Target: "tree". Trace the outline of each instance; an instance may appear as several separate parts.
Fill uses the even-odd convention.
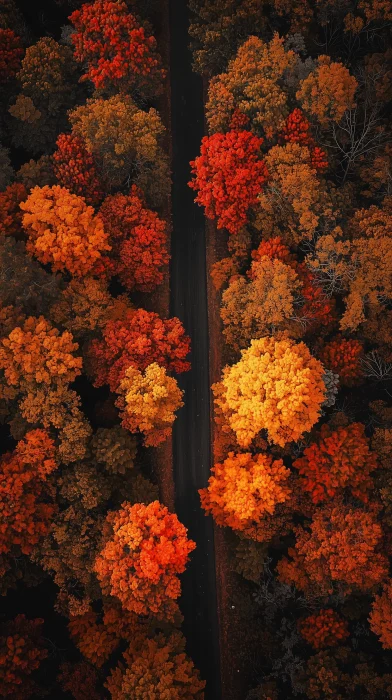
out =
[[[6,187],[5,191],[0,193],[0,234],[4,236],[13,236],[20,239],[23,235],[22,222],[23,212],[21,211],[20,204],[27,199],[28,193],[26,187],[21,183],[16,182]]]
[[[249,210],[256,205],[257,199],[268,176],[268,172],[264,162],[260,156],[261,139],[246,131],[230,131],[225,134],[217,133],[203,138],[201,148],[201,155],[191,162],[192,173],[195,177],[188,185],[198,193],[195,201],[204,206],[206,216],[211,219],[216,219],[218,228],[226,228],[231,234],[237,234],[243,226],[247,223]]]
[[[49,311],[50,318],[71,332],[74,337],[84,339],[89,337],[101,329],[111,317],[114,306],[114,300],[109,292],[107,284],[104,280],[97,280],[91,277],[78,278],[70,279],[68,284],[61,292]]]
[[[299,628],[301,634],[307,643],[317,650],[338,645],[346,640],[349,635],[347,622],[340,617],[332,608],[319,610],[321,611],[311,615],[300,621]]]
[[[296,542],[294,547],[288,550],[289,558],[285,557],[278,563],[277,569],[280,580],[287,584],[293,584],[306,594],[330,595],[336,589],[346,594],[353,592],[370,592],[386,578],[388,570],[387,558],[379,551],[382,537],[381,527],[372,511],[353,507],[337,502],[331,506],[327,506],[316,511],[308,529],[300,526],[296,528]]]
[[[4,372],[4,376],[7,383],[19,391],[25,392],[45,386],[63,386],[73,381],[80,373],[82,365],[82,359],[74,354],[78,348],[78,344],[73,342],[73,336],[67,331],[60,333],[58,329],[53,327],[42,317],[37,318],[31,317],[24,322],[23,326],[14,328],[9,335],[0,341],[0,367]]]
[[[161,61],[156,49],[156,41],[144,25],[139,23],[135,16],[129,13],[125,2],[114,2],[110,0],[96,0],[92,3],[82,5],[81,9],[73,12],[69,18],[76,30],[71,36],[76,60],[87,65],[87,71],[82,78],[91,80],[96,89],[108,89],[118,88],[123,92],[132,92],[146,96],[153,96],[161,91],[166,72],[162,68]]]
[[[299,108],[295,108],[288,116],[278,139],[283,143],[297,143],[298,145],[307,147],[310,152],[310,165],[317,170],[322,171],[328,167],[327,155],[322,149],[318,147],[311,133],[311,125],[303,113]]]
[[[294,269],[276,258],[272,259],[267,256],[263,256],[252,264],[249,280],[242,276],[236,276],[232,278],[227,289],[223,293],[222,297],[221,316],[224,327],[223,332],[227,343],[237,349],[246,347],[252,339],[256,339],[280,330],[287,330],[294,336],[299,330],[294,321],[295,311],[294,305],[301,285]]]
[[[355,78],[342,63],[333,62],[330,57],[321,55],[317,60],[317,67],[305,79],[301,81],[299,89],[296,94],[297,100],[301,103],[304,110],[315,117],[324,128],[331,122],[339,122],[346,111],[355,107],[355,95],[358,84]]]
[[[284,119],[288,116],[287,94],[281,86],[283,75],[293,67],[298,59],[292,50],[286,51],[282,38],[275,33],[270,42],[267,43],[252,35],[238,50],[236,57],[230,61],[226,72],[212,79],[209,88],[206,112],[210,133],[226,131],[235,109],[237,108],[251,119],[252,129],[269,139],[284,127]]]
[[[52,154],[54,174],[60,186],[67,189],[73,194],[83,197],[88,205],[96,206],[101,202],[104,197],[104,186],[97,171],[93,157],[86,149],[82,140],[73,134],[60,134],[56,142],[57,150]]]
[[[44,430],[37,429],[28,432],[23,440],[19,442],[14,452],[3,455],[0,466],[0,497],[1,505],[0,528],[0,554],[17,553],[30,554],[35,546],[49,530],[51,520],[56,510],[56,505],[53,498],[53,489],[48,482],[49,475],[58,468],[54,442]]]
[[[4,29],[0,28],[0,83],[3,84],[13,79],[19,70],[24,53],[24,51],[20,37],[15,34],[15,32],[10,29]]]
[[[136,439],[125,430],[118,426],[111,428],[99,428],[93,437],[90,446],[93,456],[97,463],[103,464],[106,471],[115,474],[124,474],[129,470],[133,469],[136,455]]]
[[[73,134],[82,139],[88,152],[93,156],[100,174],[110,188],[120,188],[129,180],[140,187],[153,205],[160,205],[165,202],[170,188],[170,180],[167,156],[161,145],[161,140],[165,130],[161,120],[154,108],[144,111],[137,107],[129,95],[116,95],[107,99],[89,99],[86,104],[78,107],[68,114]]]
[[[229,367],[225,366],[221,383],[213,386],[216,405],[235,434],[239,445],[246,448],[261,430],[266,430],[270,440],[282,446],[293,440],[297,440],[317,422],[325,395],[325,386],[323,380],[324,370],[320,362],[313,357],[304,343],[296,343],[289,339],[277,340],[273,338],[265,337],[252,341],[248,349],[242,351],[241,361]]]
[[[109,384],[111,391],[116,392],[127,368],[134,367],[143,372],[149,364],[156,363],[169,371],[180,372],[187,371],[191,365],[185,359],[189,353],[190,341],[179,319],[175,318],[163,320],[154,312],[150,312],[140,309],[127,311],[121,320],[109,320],[105,325],[102,332],[102,339],[95,339],[91,342],[88,352],[88,359],[91,373],[94,377],[96,386]]]
[[[378,466],[376,454],[369,449],[369,441],[365,434],[365,426],[360,423],[353,423],[346,426],[339,426],[333,431],[328,424],[322,425],[318,441],[305,448],[303,456],[296,460],[293,465],[300,473],[303,488],[310,493],[315,504],[332,499],[346,489],[350,490],[353,496],[365,502],[368,502],[368,493],[374,486],[373,481],[370,475]]]
[[[86,205],[84,198],[72,194],[65,188],[56,186],[35,187],[25,202],[20,205],[25,213],[23,217],[23,226],[28,236],[27,249],[30,254],[35,255],[42,264],[51,264],[54,271],[67,271],[74,276],[84,276],[90,271],[103,252],[110,250],[102,221],[99,216],[95,215],[93,208]]]
[[[70,693],[75,700],[100,700],[100,692],[98,689],[98,675],[94,668],[87,663],[82,661],[77,663],[63,662],[60,667],[60,672],[57,679],[64,692]]]
[[[185,653],[185,640],[181,632],[175,631],[168,635],[158,634],[151,638],[144,639],[140,637],[133,640],[123,655],[123,660],[112,672],[105,684],[111,695],[112,700],[121,700],[127,697],[142,700],[147,694],[152,698],[160,698],[169,697],[173,700],[203,700],[205,682],[200,680],[199,674],[194,667],[193,663]]]
[[[379,638],[383,648],[388,649],[392,649],[392,627],[391,623],[392,603],[392,587],[391,582],[387,582],[383,587],[383,592],[380,594],[375,596],[372,606],[369,618],[370,628]]]
[[[360,384],[363,379],[363,369],[361,362],[364,356],[364,352],[363,343],[356,339],[349,339],[339,336],[324,345],[319,354],[320,359],[327,368],[338,374],[341,384],[348,387],[352,387]]]
[[[175,418],[175,413],[183,404],[182,397],[183,393],[179,388],[175,379],[167,375],[165,368],[160,366],[155,362],[146,367],[143,373],[134,367],[126,368],[125,377],[121,380],[118,390],[120,397],[115,403],[121,410],[122,426],[132,432],[140,431],[144,436],[144,445],[149,446],[156,446],[166,440],[171,433],[171,428]]]
[[[258,525],[262,523],[264,517],[269,515],[273,516],[277,505],[288,500],[291,494],[289,483],[290,472],[284,465],[281,459],[275,460],[269,455],[260,453],[253,456],[249,453],[238,453],[230,452],[223,463],[214,464],[207,488],[199,490],[202,506],[207,513],[211,513],[218,525],[230,527],[248,537],[258,538]]]
[[[11,698],[15,700],[28,700],[38,688],[30,677],[33,672],[38,669],[41,663],[48,655],[42,636],[43,619],[37,618],[29,621],[24,614],[19,614],[12,620],[3,623],[1,627],[0,646],[0,697]]]
[[[184,571],[190,552],[196,547],[193,541],[187,539],[186,529],[178,520],[177,516],[169,513],[168,509],[157,501],[148,505],[124,503],[119,511],[112,511],[107,517],[107,524],[110,534],[105,545],[95,561],[95,570],[104,593],[117,597],[125,609],[140,615],[153,614],[161,619],[172,619],[177,610],[176,599],[180,594],[180,582],[177,575]]]
[[[117,194],[106,198],[101,207],[99,212],[104,224],[105,230],[108,234],[116,256],[116,271],[123,285],[129,290],[135,289],[148,292],[164,280],[164,270],[170,260],[167,248],[167,224],[153,211],[145,207],[140,191],[133,186],[129,195]]]

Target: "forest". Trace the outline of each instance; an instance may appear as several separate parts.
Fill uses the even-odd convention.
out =
[[[187,0],[46,0],[0,0],[0,698],[73,700],[392,700],[392,148],[390,120],[392,91],[391,0]]]

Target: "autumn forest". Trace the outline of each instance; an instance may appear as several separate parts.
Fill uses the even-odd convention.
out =
[[[392,0],[187,0],[0,0],[0,698],[15,700],[392,700],[392,169],[391,112],[392,84]]]

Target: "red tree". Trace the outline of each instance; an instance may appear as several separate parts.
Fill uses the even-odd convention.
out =
[[[97,89],[115,86],[127,92],[135,90],[150,93],[160,89],[165,75],[159,55],[156,50],[156,41],[128,10],[124,1],[97,0],[93,3],[86,3],[69,17],[77,31],[71,37],[75,48],[75,59],[88,65],[84,79],[90,79]]]
[[[30,621],[21,613],[15,619],[5,623],[1,626],[0,639],[0,696],[14,700],[26,700],[31,697],[35,689],[35,685],[29,677],[40,665],[41,661],[46,658],[47,654],[41,635],[42,631],[43,620],[38,618]]]
[[[72,134],[60,134],[57,140],[57,149],[52,156],[53,158],[54,173],[59,184],[74,194],[84,197],[87,203],[93,206],[97,206],[104,196],[103,184],[97,171],[93,157],[86,149],[82,139]]]
[[[162,282],[164,274],[163,268],[168,262],[166,223],[153,211],[145,207],[139,190],[133,186],[129,195],[117,194],[106,198],[100,209],[100,215],[104,223],[105,231],[109,234],[112,246],[118,258],[117,269],[121,282],[129,290],[135,287],[141,291],[151,291],[154,287]]]
[[[24,50],[20,39],[11,29],[0,29],[0,83],[5,83],[14,78],[21,66],[21,62],[24,54]]]
[[[284,127],[280,135],[280,139],[281,143],[297,143],[302,146],[308,146],[311,157],[311,165],[318,170],[325,170],[328,166],[327,155],[321,148],[317,147],[311,133],[311,125],[299,108],[295,108],[288,116]]]
[[[91,342],[88,352],[88,358],[91,371],[95,379],[95,386],[109,385],[112,391],[117,391],[121,381],[125,376],[126,369],[132,366],[143,372],[151,364],[155,362],[169,371],[180,372],[189,370],[191,364],[185,360],[190,350],[190,340],[185,334],[184,329],[178,318],[163,320],[156,313],[138,309],[137,311],[129,310],[121,320],[109,320],[103,329],[102,339],[95,339]]]
[[[139,503],[133,506],[123,502],[121,510],[108,514],[107,523],[111,529],[111,534],[95,563],[95,569],[104,593],[118,597],[125,609],[143,615],[151,613],[163,619],[172,619],[177,610],[176,599],[180,594],[181,586],[177,575],[184,571],[190,553],[195,547],[195,543],[187,539],[187,530],[179,521],[176,515],[169,513],[168,509],[157,501],[146,505]]]
[[[195,201],[203,205],[205,209],[206,216],[211,219],[217,219],[218,228],[227,228],[230,233],[236,234],[246,224],[249,211],[257,202],[257,198],[268,176],[267,170],[264,162],[261,158],[260,150],[263,140],[257,137],[248,131],[231,130],[225,134],[217,133],[203,138],[201,148],[201,155],[191,162],[192,172],[194,178],[188,185],[198,193]]]

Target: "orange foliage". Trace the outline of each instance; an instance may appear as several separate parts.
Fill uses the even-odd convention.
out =
[[[323,170],[328,167],[327,154],[318,147],[317,147],[310,130],[311,126],[300,109],[295,108],[288,116],[284,126],[280,135],[280,141],[288,143],[297,143],[300,145],[308,147],[310,152],[310,164],[317,170]]]
[[[316,117],[322,126],[327,126],[330,121],[339,122],[347,110],[355,107],[355,93],[358,85],[357,81],[343,64],[331,61],[330,56],[318,56],[316,69],[309,74],[301,83],[296,95],[297,99],[302,105],[305,111]]]
[[[19,442],[14,452],[5,454],[1,459],[0,466],[0,553],[7,553],[14,547],[18,547],[23,554],[30,554],[34,547],[48,530],[56,507],[53,501],[53,494],[50,486],[46,484],[48,477],[57,467],[55,456],[55,446],[53,441],[44,430],[37,429],[28,432],[23,440]]]
[[[391,582],[384,585],[382,594],[376,595],[372,605],[371,612],[369,618],[370,628],[379,638],[384,649],[392,649],[392,586]]]
[[[296,546],[288,550],[289,558],[285,557],[279,562],[277,567],[280,580],[285,583],[294,585],[306,593],[314,594],[317,590],[322,595],[332,594],[335,586],[347,593],[354,591],[368,592],[385,579],[388,571],[388,563],[386,557],[379,552],[382,536],[381,526],[377,522],[373,512],[337,503],[332,507],[325,507],[316,511],[308,530],[301,527],[296,528]]]
[[[74,354],[78,348],[78,344],[73,342],[73,336],[67,331],[60,333],[58,329],[52,327],[42,316],[38,318],[30,317],[24,322],[23,326],[14,328],[11,333],[0,341],[0,367],[4,372],[5,379],[9,385],[19,387],[24,391],[44,385],[48,386],[52,384],[63,385],[73,381],[80,373],[82,365],[82,359]]]
[[[317,613],[309,616],[302,620],[299,625],[299,629],[302,636],[314,649],[318,650],[337,645],[346,639],[349,635],[347,623],[332,609],[324,609]]]
[[[252,342],[248,349],[242,351],[242,358],[238,363],[224,369],[222,382],[213,386],[216,406],[221,410],[231,429],[235,432],[238,443],[241,447],[247,447],[260,430],[265,429],[270,440],[282,446],[293,440],[297,440],[317,422],[325,395],[325,386],[323,380],[324,370],[320,362],[313,357],[304,343],[296,343],[289,339],[277,340],[273,338],[265,337]]]
[[[184,572],[189,553],[196,547],[193,541],[187,539],[186,529],[178,520],[177,516],[169,513],[168,509],[155,501],[149,505],[124,503],[119,511],[108,513],[107,522],[111,529],[111,535],[95,562],[95,569],[104,593],[118,597],[125,609],[143,615],[151,613],[162,619],[173,619],[177,609],[175,601],[180,594],[180,582],[177,575]]]
[[[321,428],[319,441],[305,448],[303,457],[296,460],[293,465],[297,468],[302,477],[303,488],[311,494],[314,503],[319,503],[333,498],[345,488],[349,489],[354,496],[365,502],[368,500],[368,491],[372,489],[373,485],[370,473],[378,467],[376,455],[369,450],[369,441],[365,435],[365,426],[360,423],[353,423],[345,427],[338,427],[333,431],[326,423]]]
[[[268,176],[268,172],[264,162],[261,158],[260,150],[263,140],[246,131],[230,131],[225,134],[217,133],[203,138],[201,148],[201,155],[191,162],[192,173],[195,177],[188,185],[198,193],[195,201],[204,206],[206,215],[209,219],[217,219],[217,228],[226,228],[231,234],[237,234],[247,221],[249,211],[257,202],[257,198]]]
[[[164,320],[155,313],[141,309],[126,311],[122,316],[121,320],[110,320],[105,324],[102,334],[102,340],[93,340],[90,346],[88,354],[92,373],[95,378],[95,386],[109,385],[112,391],[117,391],[121,381],[124,377],[127,368],[134,367],[142,371],[149,365],[155,362],[169,371],[180,372],[187,371],[191,365],[185,359],[189,352],[190,342],[179,319],[175,318]]]
[[[140,431],[144,436],[144,445],[149,446],[156,446],[170,437],[172,425],[175,419],[175,412],[183,405],[182,398],[183,393],[179,388],[176,380],[167,375],[165,368],[160,366],[155,362],[146,367],[143,373],[133,367],[126,369],[124,377],[121,381],[118,390],[122,394],[115,404],[121,409],[122,426],[132,432]]]
[[[23,213],[20,207],[21,202],[25,201],[28,195],[27,190],[23,184],[15,182],[7,187],[4,192],[0,192],[0,235],[20,237],[23,233],[22,226],[22,219]]]
[[[39,618],[28,620],[24,614],[16,615],[14,620],[3,623],[1,627],[0,646],[0,696],[14,700],[28,700],[36,690],[35,685],[29,677],[40,665],[43,660],[47,657],[48,653],[43,644],[42,633],[43,620]]]
[[[361,360],[364,354],[363,344],[359,340],[353,339],[347,339],[342,337],[338,337],[324,345],[319,354],[320,359],[327,368],[338,374],[341,384],[345,386],[351,387],[360,383],[363,378],[363,371],[361,365]]]
[[[167,636],[162,634],[157,635],[151,639],[135,638],[123,655],[124,663],[122,662],[114,669],[105,684],[111,695],[112,700],[122,700],[126,698],[133,698],[139,700],[149,697],[154,698],[167,698],[171,700],[203,700],[205,683],[199,679],[199,675],[192,662],[185,653],[185,640],[182,634],[176,631]]]
[[[252,259],[257,262],[261,260],[262,257],[267,256],[272,259],[277,259],[288,265],[292,263],[293,257],[288,246],[284,244],[281,238],[277,236],[266,240],[262,240],[259,245],[258,248],[252,251]]]
[[[283,74],[295,65],[297,59],[293,51],[286,51],[282,39],[275,33],[269,44],[252,35],[238,50],[236,57],[230,61],[226,72],[213,78],[210,82],[206,112],[210,133],[226,131],[233,114],[237,109],[251,119],[252,128],[262,131],[268,139],[282,128],[287,114],[287,96],[280,84]]]
[[[223,463],[214,464],[207,488],[199,490],[202,506],[206,512],[212,514],[217,524],[223,526],[227,526],[257,540],[257,527],[265,515],[273,515],[277,504],[285,502],[290,497],[291,491],[287,484],[291,472],[285,468],[282,460],[275,460],[269,455],[260,453],[254,456],[249,453],[239,453],[229,452],[228,456]]]
[[[35,187],[27,199],[20,207],[25,213],[23,217],[23,225],[28,236],[27,250],[44,264],[50,263],[54,271],[67,271],[76,276],[83,276],[91,270],[96,260],[100,258],[101,252],[110,250],[104,230],[102,220],[95,215],[92,207],[87,206],[83,198],[70,193],[67,189],[56,186]]]

